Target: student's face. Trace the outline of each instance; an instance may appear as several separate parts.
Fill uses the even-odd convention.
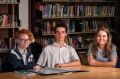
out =
[[[55,38],[56,36],[56,41],[59,41],[57,42],[61,41],[65,41],[65,37],[67,36],[67,32],[66,32],[65,28],[61,27],[59,27],[55,30],[57,31],[54,33]]]
[[[29,46],[30,42],[28,35],[24,34],[20,34],[19,38],[18,39],[18,43],[19,47],[23,48],[24,49],[25,49]]]
[[[104,31],[100,30],[97,35],[97,39],[96,37],[97,41],[97,43],[100,45],[105,45],[107,43],[108,37],[107,33]]]

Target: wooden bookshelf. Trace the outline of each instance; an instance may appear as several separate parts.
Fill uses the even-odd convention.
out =
[[[108,16],[104,15],[102,16],[77,16],[79,17],[75,16],[71,16],[59,17],[48,17],[50,16],[46,17],[43,17],[44,20],[48,20],[61,19],[81,19],[94,18],[92,19],[97,18],[115,18],[115,16],[110,16],[106,15]]]
[[[89,0],[46,0],[40,1],[36,0],[36,1],[31,0],[33,5],[35,6],[36,2],[39,4],[39,11],[43,13],[41,13],[41,17],[40,19],[36,19],[35,16],[35,9],[32,9],[33,13],[34,11],[34,17],[31,19],[34,19],[33,25],[36,22],[40,22],[41,24],[42,31],[42,35],[38,37],[42,37],[43,38],[42,43],[43,46],[47,46],[45,45],[52,43],[54,40],[52,32],[53,33],[54,26],[59,22],[64,22],[64,23],[68,28],[68,38],[67,42],[71,41],[77,41],[76,45],[75,47],[73,43],[68,43],[71,45],[77,49],[75,50],[87,50],[89,43],[91,43],[93,40],[94,34],[96,30],[98,25],[103,22],[107,23],[111,31],[113,32],[115,24],[115,20],[116,16],[115,17],[116,2],[118,1],[114,0],[93,0],[95,1]],[[79,46],[78,42],[79,43],[80,41],[81,45]],[[32,26],[29,28],[32,28],[33,24]],[[76,39],[77,37],[77,40],[73,40]],[[48,44],[47,42],[48,40]]]
[[[13,39],[14,39],[15,33],[15,32],[19,30],[20,25],[19,14],[19,6],[20,0],[1,0],[0,3],[0,41],[2,41],[2,43],[0,45],[1,46],[0,49],[9,49],[7,50],[12,49],[8,47],[12,46],[9,44],[12,44],[10,40]],[[7,38],[7,43],[6,41]]]
[[[103,0],[95,0],[97,1],[93,0],[94,1],[90,0],[92,1],[88,0],[72,0],[74,1],[70,0],[42,0],[46,3],[59,3],[57,2],[62,3],[67,3],[65,2],[69,3],[73,2],[71,3],[101,3],[99,2],[106,3],[112,3],[110,2],[114,3],[112,2],[116,3],[116,1],[114,0],[110,1],[110,0],[109,1]]]

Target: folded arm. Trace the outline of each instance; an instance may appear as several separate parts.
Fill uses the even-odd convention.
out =
[[[78,59],[79,60],[75,60],[71,62],[62,64],[56,64],[55,67],[65,67],[76,66],[80,66],[81,64],[80,60]]]
[[[115,67],[116,66],[117,58],[118,57],[112,57],[110,61],[106,62],[104,62],[96,61],[92,55],[89,55],[88,57],[88,61],[89,65],[94,66],[109,67]]]

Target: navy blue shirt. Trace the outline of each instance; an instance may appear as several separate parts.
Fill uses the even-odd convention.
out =
[[[11,50],[11,51],[6,58],[2,65],[2,66],[3,71],[10,71],[21,70],[32,69],[35,64],[35,63],[32,53],[27,49],[26,59],[26,63],[25,65],[23,59],[22,55],[19,50],[17,46],[15,48]]]

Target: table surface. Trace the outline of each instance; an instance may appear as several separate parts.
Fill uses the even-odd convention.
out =
[[[61,74],[51,75],[43,75],[39,74],[31,75],[21,74],[14,72],[8,72],[0,73],[0,79],[104,79],[102,78],[107,79],[120,79],[120,69],[118,68],[104,67],[99,67],[85,66],[80,66],[82,67],[78,66],[74,66],[76,67],[68,67],[66,68],[77,69],[87,70],[90,72],[82,72],[68,73]]]

